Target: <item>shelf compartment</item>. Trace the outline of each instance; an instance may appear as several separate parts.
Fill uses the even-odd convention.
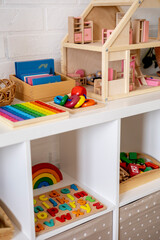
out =
[[[29,151],[30,151],[28,142],[24,142],[22,143],[13,145],[6,147],[0,149],[1,162],[0,173],[0,194],[2,203],[1,205],[10,219],[17,227],[15,239],[20,239],[18,236],[25,236],[22,239],[32,239],[34,231],[34,222],[33,205],[32,184],[31,179],[30,156]]]
[[[159,134],[160,136],[160,128],[159,123],[160,111],[152,111],[147,113],[141,114],[135,116],[122,119],[121,124],[121,152],[138,152],[146,154],[152,156],[157,160],[159,161],[160,151],[158,144],[157,145]],[[128,203],[134,201],[138,199],[154,192],[160,190],[160,172],[159,174],[159,178],[155,179],[156,180],[152,179],[152,181],[135,188],[124,193],[120,194],[120,206],[123,206]]]
[[[45,239],[51,237],[78,226],[94,219],[98,219],[98,217],[111,213],[115,210],[115,205],[111,202],[109,200],[105,199],[101,196],[89,188],[85,186],[84,186],[78,182],[73,178],[69,176],[65,173],[63,171],[63,180],[56,184],[48,187],[37,189],[34,190],[34,196],[41,195],[45,194],[47,192],[58,189],[59,188],[63,188],[74,183],[84,189],[84,190],[92,195],[103,204],[108,208],[104,210],[96,213],[92,215],[87,216],[76,221],[72,222],[60,227],[40,235],[35,238],[38,240],[40,240]]]
[[[42,240],[54,236],[70,229],[78,226],[91,220],[96,219],[101,216],[111,212],[115,215],[117,214],[118,194],[118,179],[117,172],[119,164],[117,160],[117,156],[119,153],[117,146],[119,145],[119,121],[114,121],[83,128],[78,130],[70,131],[65,133],[59,134],[57,140],[59,144],[57,147],[59,159],[59,163],[60,169],[63,175],[63,180],[54,185],[45,188],[39,189],[34,190],[34,196],[40,195],[55,189],[64,188],[64,187],[72,184],[76,184],[82,188],[96,199],[107,207],[107,209],[89,216],[89,215],[83,218],[73,222],[67,224],[36,237],[37,240]],[[32,160],[33,166],[37,161],[34,156]],[[112,179],[114,185],[111,185],[108,179]],[[47,161],[47,160],[40,158],[39,161],[42,162]],[[115,229],[117,225],[113,227],[113,231],[117,231]]]

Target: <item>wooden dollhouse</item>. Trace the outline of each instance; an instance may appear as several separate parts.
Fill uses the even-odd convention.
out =
[[[71,24],[69,24],[69,33],[62,42],[62,73],[66,74],[74,72],[78,69],[84,69],[86,74],[87,75],[101,71],[101,81],[95,81],[95,86],[91,85],[87,85],[88,95],[98,100],[102,100],[103,101],[137,95],[160,90],[160,78],[156,77],[156,84],[153,80],[152,76],[144,76],[140,67],[140,49],[159,47],[160,45],[159,30],[157,38],[149,38],[149,21],[146,19],[134,19],[134,14],[138,8],[160,8],[160,0],[109,0],[92,0],[89,5],[82,14],[79,19],[70,18]],[[93,32],[93,39],[90,39],[89,43],[85,43],[84,38],[84,23],[90,23],[90,28],[88,31]],[[81,39],[79,44],[75,42],[77,31],[75,33],[74,22],[80,21],[80,28],[78,34],[81,32]],[[125,5],[127,10],[124,12],[123,8]],[[71,33],[72,31],[72,41],[71,38]]]

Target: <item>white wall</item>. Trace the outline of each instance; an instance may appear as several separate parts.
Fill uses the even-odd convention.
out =
[[[14,62],[17,61],[26,60],[41,59],[50,57],[55,59],[55,66],[57,71],[61,70],[60,69],[60,45],[63,38],[67,32],[67,20],[68,16],[79,16],[91,0],[0,0],[0,78],[8,78],[10,74],[14,74]]]
[[[28,60],[41,59],[51,57],[55,59],[55,66],[57,71],[60,71],[60,45],[63,38],[67,32],[67,16],[79,16],[90,2],[90,0],[0,0],[0,78],[8,78],[10,74],[14,73],[14,61]],[[159,9],[156,9],[155,15],[149,10],[144,9],[141,13],[137,12],[136,17],[143,18],[149,18],[151,22],[151,34],[155,35],[155,27],[157,24],[157,19],[159,15]],[[154,22],[153,16],[156,17]]]

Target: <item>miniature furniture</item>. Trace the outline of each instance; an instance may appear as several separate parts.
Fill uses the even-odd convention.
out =
[[[160,90],[160,87],[147,86],[144,78],[142,84],[138,84],[138,75],[136,67],[135,80],[136,84],[134,89],[130,92],[130,83],[131,79],[130,70],[130,55],[137,54],[136,65],[140,67],[140,53],[141,49],[159,47],[160,45],[160,40],[156,38],[148,38],[148,31],[149,23],[147,19],[145,20],[136,21],[139,25],[139,33],[141,36],[136,43],[132,41],[136,36],[131,23],[131,18],[134,18],[134,14],[137,9],[146,8],[151,8],[153,12],[153,18],[154,16],[154,8],[159,8],[160,6],[159,0],[150,1],[148,0],[140,1],[136,0],[116,1],[112,2],[108,0],[92,0],[88,7],[84,11],[81,17],[85,22],[89,21],[93,21],[94,26],[93,31],[93,42],[88,44],[75,44],[69,40],[69,35],[67,35],[62,43],[62,60],[61,71],[66,74],[72,72],[80,68],[84,69],[87,75],[97,71],[97,69],[102,71],[102,90],[101,94],[94,94],[94,87],[88,86],[89,96],[101,101],[112,100],[132,96],[138,95]],[[108,68],[114,68],[117,72],[121,72],[121,62],[124,61],[124,70],[123,77],[119,78],[114,81],[109,81],[108,76]],[[102,29],[114,30],[106,42],[102,37]],[[126,6],[128,7],[125,13],[120,6]],[[142,69],[140,69],[141,73]]]
[[[83,18],[80,17],[76,18],[72,17],[68,17],[68,26],[69,42],[72,43],[89,43],[93,41],[93,22],[91,21],[86,21],[84,22]]]
[[[101,89],[102,79],[96,79],[94,82],[94,93],[99,94],[100,96],[101,92]]]
[[[111,34],[112,34],[113,30],[102,29],[102,44],[104,44],[107,40],[107,38],[108,40]]]
[[[132,23],[133,29],[133,43],[148,42],[149,34],[149,21],[147,21],[144,19],[140,20],[142,19],[135,19],[135,21],[134,19]]]

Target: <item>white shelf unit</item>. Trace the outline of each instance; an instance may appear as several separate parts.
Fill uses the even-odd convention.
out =
[[[35,240],[46,239],[56,235],[95,218],[108,212],[113,212],[113,240],[118,240],[119,218],[119,207],[134,201],[149,194],[160,190],[160,179],[157,180],[125,193],[119,197],[119,157],[120,151],[129,151],[144,152],[158,159],[160,156],[160,150],[158,144],[160,133],[160,127],[159,123],[160,115],[160,93],[156,93],[148,94],[127,99],[122,99],[107,103],[104,108],[77,114],[68,119],[55,122],[44,123],[16,129],[12,129],[3,124],[0,124],[0,194],[1,202],[5,203],[4,208],[16,227],[14,240]],[[51,190],[51,189],[65,186],[71,183],[76,183],[92,194],[98,199],[108,206],[107,210],[101,212],[42,235],[36,238],[34,230],[33,195],[37,195]],[[44,138],[51,136],[57,136],[60,167],[63,173],[65,179],[56,185],[32,191],[32,178],[31,167],[35,162],[32,152],[32,148],[35,140]],[[46,162],[50,160],[46,159]]]

